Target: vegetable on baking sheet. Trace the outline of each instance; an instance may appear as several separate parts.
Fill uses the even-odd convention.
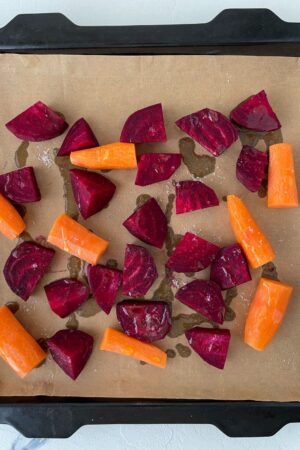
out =
[[[98,304],[106,314],[109,314],[112,308],[117,296],[118,291],[122,284],[122,271],[117,269],[110,268],[102,265],[88,265],[87,270],[87,274],[88,282],[92,292],[93,296]]]
[[[25,230],[26,226],[24,221],[18,212],[12,204],[0,193],[0,232],[5,236],[11,240],[15,239]]]
[[[205,184],[200,181],[186,180],[186,181],[175,182],[175,189],[176,197],[175,201],[176,205],[176,214],[180,214],[188,212],[207,208],[217,206],[219,205],[219,201],[214,190]]]
[[[149,185],[169,179],[179,167],[181,163],[182,158],[181,154],[171,153],[146,153],[141,155],[138,164],[137,173],[135,181],[135,185],[144,186]]]
[[[131,297],[143,297],[148,291],[158,277],[156,266],[153,258],[149,251],[145,248],[141,246],[132,244],[127,244],[125,251],[125,255],[123,273],[123,288],[122,293]]]
[[[4,196],[17,203],[28,203],[40,201],[41,197],[40,191],[38,186],[33,167],[29,166],[30,167],[25,167],[0,175],[0,191]]]
[[[127,143],[117,142],[115,143],[109,144],[93,148],[76,151],[71,152],[70,157],[72,164],[89,169],[103,170],[118,169],[133,169],[137,167],[135,144]]]
[[[265,170],[268,163],[268,154],[248,145],[244,145],[239,155],[236,165],[236,176],[239,181],[251,192],[255,192],[259,191],[264,175]]]
[[[84,118],[80,118],[75,122],[69,130],[56,156],[65,156],[70,155],[71,152],[83,149],[93,148],[99,146],[99,143],[93,132],[91,128]]]
[[[44,287],[48,302],[53,312],[56,313],[59,317],[63,318],[67,316],[79,308],[89,297],[89,291],[87,287],[80,281],[76,279],[68,278],[64,278],[62,279],[56,280],[45,286]]]

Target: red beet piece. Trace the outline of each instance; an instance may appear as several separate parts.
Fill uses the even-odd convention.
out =
[[[206,108],[186,116],[176,121],[176,125],[216,157],[219,156],[236,141],[238,136],[237,131],[233,124],[221,113],[210,109]]]
[[[162,249],[167,233],[167,218],[154,198],[151,198],[139,208],[129,217],[122,223],[128,231],[134,236],[146,243]]]
[[[93,337],[83,331],[67,329],[68,330],[61,330],[54,334],[51,338],[47,339],[47,345],[54,360],[67,375],[74,380],[76,379],[83,369],[87,362],[91,354],[93,346]]]
[[[0,175],[0,192],[5,196],[11,200],[17,203],[25,203],[36,202],[40,200],[41,196],[39,188],[36,179],[33,167],[26,167],[19,169]]]
[[[196,210],[203,209],[219,205],[219,201],[214,190],[202,182],[198,181],[187,180],[175,183],[176,201],[176,214],[179,214]]]
[[[70,155],[71,152],[83,149],[93,148],[99,145],[98,141],[93,132],[91,128],[84,118],[81,118],[75,122],[69,130],[67,134],[57,155],[58,156],[63,156]]]
[[[44,289],[50,306],[53,312],[57,314],[59,317],[63,318],[67,316],[79,308],[79,306],[87,300],[89,296],[89,291],[87,287],[80,281],[76,279],[67,278],[63,278],[55,281],[45,286]]]
[[[244,144],[241,151],[236,164],[236,177],[249,191],[253,192],[257,192],[261,185],[264,174],[268,161],[268,157],[267,152],[260,151],[253,147]]]
[[[258,93],[251,96],[233,109],[230,114],[231,119],[239,126],[248,129],[256,131],[265,132],[276,130],[282,127],[269,102],[266,94],[264,90],[263,90]]]
[[[64,119],[57,113],[40,101],[38,101],[6,124],[6,127],[19,139],[30,141],[42,141],[54,138],[62,134],[68,126]]]
[[[127,335],[141,340],[145,342],[154,342],[164,338],[171,329],[171,308],[169,304],[163,301],[131,300],[125,300],[117,304],[116,310],[118,319],[124,331]]]
[[[219,369],[224,369],[226,359],[229,347],[230,339],[231,335],[229,329],[213,329],[207,328],[195,327],[190,329],[185,332],[185,335],[191,348],[205,361],[209,364]]]
[[[102,265],[95,265],[97,266],[88,265],[87,270],[87,274],[89,285],[91,289],[93,295],[97,303],[102,309],[106,314],[109,314],[116,299],[118,291],[122,284],[122,271],[115,269],[110,268]]]
[[[55,252],[53,249],[47,248],[30,241],[26,241],[16,246],[11,253],[6,262],[3,271],[6,282],[12,291],[21,298],[26,301],[32,294],[37,285],[42,278],[51,262]]]
[[[69,173],[74,197],[79,210],[83,218],[86,219],[91,216],[100,211],[107,206],[114,194],[116,187],[111,181],[99,173],[76,169],[71,169]]]
[[[125,256],[123,274],[123,294],[128,295],[131,297],[141,297],[146,294],[158,276],[155,263],[151,255],[145,247],[132,244],[127,244],[125,252]]]
[[[138,166],[135,184],[140,186],[144,186],[156,183],[165,180],[169,179],[176,170],[177,170],[181,163],[182,158],[180,154],[170,153],[147,153],[142,155],[139,161]]]
[[[167,141],[161,102],[136,111],[128,117],[123,127],[120,138],[120,142],[137,143],[156,142]]]
[[[241,246],[237,243],[235,243],[219,250],[219,251],[211,265],[210,279],[219,285],[221,289],[229,289],[235,286],[242,284],[251,280],[251,276],[249,270],[247,261]]]
[[[181,302],[216,323],[222,324],[224,320],[225,306],[220,287],[214,281],[203,280],[197,279],[185,285],[178,290],[175,297]]]
[[[199,237],[193,233],[187,232],[176,246],[166,264],[166,267],[175,272],[197,272],[202,270],[209,266],[215,257],[220,248],[216,245]]]

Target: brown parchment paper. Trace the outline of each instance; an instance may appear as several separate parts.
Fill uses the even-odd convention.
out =
[[[253,281],[238,287],[238,295],[231,304],[237,316],[234,321],[223,323],[232,330],[232,341],[225,370],[221,371],[208,366],[194,353],[185,359],[176,352],[176,343],[186,344],[184,336],[166,339],[158,344],[162,349],[174,349],[177,357],[168,359],[167,369],[163,370],[114,354],[98,351],[99,341],[106,326],[118,326],[114,309],[108,317],[101,311],[89,318],[78,317],[79,328],[92,334],[95,340],[94,351],[84,370],[75,382],[69,379],[51,359],[21,381],[6,364],[0,361],[0,395],[38,395],[159,398],[190,398],[274,400],[281,401],[300,400],[300,302],[299,270],[300,252],[300,210],[272,210],[266,208],[266,200],[248,192],[235,178],[235,163],[242,144],[238,141],[222,156],[217,159],[215,172],[204,178],[204,182],[215,188],[221,201],[219,207],[172,217],[171,224],[176,234],[190,230],[223,246],[234,241],[222,196],[231,193],[241,195],[277,251],[276,264],[280,279],[294,286],[294,293],[284,321],[272,344],[263,352],[256,352],[243,343],[243,329],[247,310],[261,271],[252,271]],[[5,129],[4,123],[36,101],[41,100],[66,116],[69,125],[82,116],[88,120],[101,143],[110,143],[118,140],[123,123],[129,114],[139,108],[158,102],[163,103],[168,139],[166,143],[143,146],[139,151],[178,151],[178,142],[184,135],[173,122],[180,117],[206,106],[227,114],[235,105],[248,96],[265,88],[282,124],[283,138],[294,146],[296,169],[300,177],[300,67],[298,58],[225,56],[116,56],[0,55],[0,171],[4,172],[15,169],[15,152],[21,142]],[[169,195],[174,191],[172,180],[144,188],[134,186],[135,171],[111,171],[107,175],[117,186],[117,191],[109,207],[86,221],[80,220],[111,243],[103,262],[114,257],[122,268],[125,244],[136,241],[120,224],[133,211],[137,195],[145,193],[155,196],[164,209]],[[63,181],[53,159],[53,149],[59,147],[64,136],[50,141],[29,144],[26,165],[34,165],[42,195],[42,202],[27,205],[26,223],[31,237],[47,236],[50,226],[58,214],[64,211]],[[49,309],[42,286],[55,279],[69,275],[67,268],[67,255],[57,250],[51,269],[31,298],[26,303],[19,299],[10,291],[0,273],[1,304],[16,300],[20,306],[17,316],[36,338],[47,337],[65,326],[67,319],[60,319]],[[1,269],[15,244],[1,236],[0,262]],[[166,254],[150,247],[161,275]],[[171,179],[182,180],[192,177],[183,163]],[[190,309],[174,301],[172,314],[191,313]],[[208,153],[197,144],[195,150],[200,154]],[[161,277],[148,294],[148,299],[159,284]],[[260,140],[258,148],[265,149],[265,144]],[[208,276],[205,270],[198,277]]]

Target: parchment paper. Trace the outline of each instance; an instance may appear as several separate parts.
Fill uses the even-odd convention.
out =
[[[294,286],[294,293],[284,321],[272,344],[263,352],[256,352],[243,343],[243,330],[247,310],[261,271],[252,272],[253,281],[238,287],[238,294],[231,305],[236,314],[234,321],[224,323],[232,332],[232,340],[225,370],[221,371],[207,365],[194,352],[187,358],[180,357],[175,346],[179,343],[187,345],[185,337],[168,338],[157,344],[163,349],[174,349],[177,357],[168,359],[167,369],[163,370],[145,365],[131,359],[97,350],[104,328],[109,325],[118,327],[114,308],[108,317],[102,311],[89,318],[78,317],[79,328],[92,334],[95,339],[94,351],[84,370],[75,382],[68,378],[51,359],[21,381],[5,363],[0,361],[0,395],[39,395],[109,397],[273,400],[282,401],[300,400],[300,327],[299,279],[300,243],[300,210],[274,210],[266,208],[266,200],[248,192],[235,178],[235,164],[241,145],[239,141],[217,160],[215,172],[202,180],[215,189],[221,201],[219,207],[172,217],[171,224],[177,234],[189,230],[223,246],[234,241],[222,196],[231,193],[241,195],[277,251],[276,264],[280,279]],[[110,143],[118,140],[123,123],[129,114],[139,108],[158,102],[163,103],[168,139],[167,143],[143,146],[139,151],[178,151],[178,142],[184,135],[173,122],[180,117],[207,106],[227,114],[238,103],[253,93],[265,88],[282,124],[283,138],[294,146],[296,168],[299,178],[300,104],[300,66],[297,58],[224,56],[112,56],[10,55],[0,55],[0,131],[1,173],[15,169],[14,154],[21,142],[5,129],[4,123],[36,101],[41,100],[64,114],[69,124],[83,116],[88,120],[101,143]],[[134,186],[135,171],[111,171],[105,175],[117,184],[117,191],[109,207],[88,220],[86,224],[101,236],[110,241],[110,247],[102,262],[114,257],[122,268],[125,245],[136,241],[120,224],[135,209],[136,196],[145,193],[155,196],[165,209],[168,195],[174,191],[172,180],[144,188]],[[27,206],[26,223],[32,237],[47,236],[50,226],[58,214],[64,211],[63,181],[53,160],[53,149],[59,147],[64,136],[50,141],[29,144],[27,165],[34,165],[42,195],[42,202]],[[51,281],[68,275],[66,255],[57,250],[51,269],[31,298],[26,303],[17,298],[7,287],[1,271],[0,278],[1,304],[16,300],[20,306],[17,316],[36,338],[48,337],[65,326],[67,319],[60,319],[49,309],[42,286]],[[0,236],[1,247],[0,262],[1,269],[15,244]],[[161,276],[166,255],[153,247],[148,247],[156,260]],[[182,180],[192,177],[183,163],[171,179]],[[173,316],[182,313],[191,314],[193,310],[173,301]],[[196,153],[209,154],[197,144]],[[149,298],[161,280],[160,278],[146,297]],[[208,275],[205,271],[196,275],[201,278]],[[265,144],[260,140],[258,148],[265,149]]]

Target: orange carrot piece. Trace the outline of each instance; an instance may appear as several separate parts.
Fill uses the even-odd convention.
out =
[[[71,163],[78,166],[90,169],[97,169],[101,170],[108,169],[132,169],[137,167],[135,144],[118,142],[89,149],[76,151],[70,154]]]
[[[17,211],[9,201],[0,193],[0,232],[7,237],[12,240],[16,239],[25,229],[26,226],[25,223]]]
[[[268,240],[255,221],[241,199],[234,195],[229,195],[227,198],[227,203],[231,226],[238,242],[242,247],[252,268],[257,268],[273,260],[275,256],[275,254]]]
[[[97,264],[100,258],[104,253],[108,246],[108,242],[87,229],[66,214],[61,214],[55,221],[49,233],[47,241],[59,248],[93,265]]]
[[[155,346],[141,341],[135,338],[127,336],[127,335],[119,331],[115,330],[111,328],[106,328],[103,338],[100,344],[100,350],[103,350],[117,353],[134,358],[135,359],[143,361],[147,363],[161,368],[165,368],[167,359],[166,353]]]
[[[295,175],[292,145],[285,143],[281,143],[270,146],[269,151],[268,191],[268,208],[293,208],[298,207],[298,195]]]
[[[35,340],[25,329],[6,305],[5,306],[0,307],[0,355],[21,378],[25,377],[29,372],[40,364],[46,357],[45,353]]]
[[[245,343],[257,350],[264,350],[264,349],[272,339],[279,327],[284,317],[293,288],[286,284],[266,278],[261,278],[258,285],[255,295],[250,307],[245,326]]]

